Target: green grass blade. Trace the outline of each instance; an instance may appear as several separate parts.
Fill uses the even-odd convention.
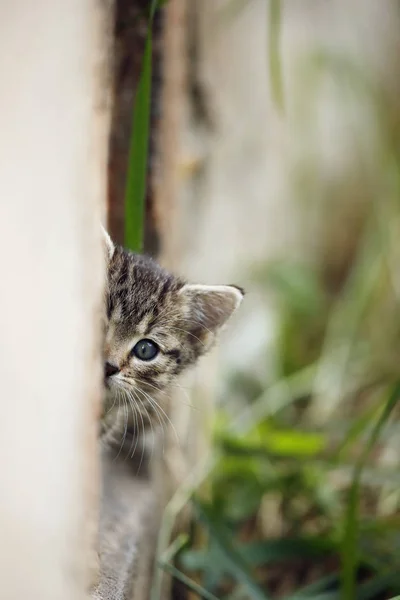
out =
[[[285,539],[274,539],[237,545],[236,544],[235,549],[245,562],[253,567],[257,567],[282,561],[296,558],[300,555],[302,558],[319,559],[325,556],[332,554],[336,551],[336,546],[332,541],[315,536],[316,537],[292,537]],[[207,560],[209,557],[209,550],[189,550],[182,555],[181,560],[183,567],[190,571],[204,570],[207,565]],[[222,562],[222,569],[226,568],[226,562]]]
[[[287,600],[340,600],[340,596],[339,592],[335,591],[333,592],[328,592],[320,594],[314,595],[306,596],[299,594],[295,594],[287,598],[284,599]],[[353,600],[357,600],[354,597]]]
[[[287,600],[298,600],[302,599],[304,600],[313,598],[313,600],[322,593],[331,594],[338,592],[325,592],[326,589],[337,585],[339,580],[339,575],[335,573],[335,574],[328,575],[298,590],[292,595],[284,599]]]
[[[366,431],[374,421],[378,413],[378,407],[374,406],[368,409],[361,417],[357,417],[351,425],[347,433],[336,450],[336,460],[339,462],[346,459],[346,454]]]
[[[197,594],[200,598],[204,598],[206,600],[219,600],[217,597],[200,586],[195,582],[188,577],[183,573],[170,564],[159,561],[159,566],[181,582],[188,588]]]
[[[358,551],[357,547],[358,529],[358,502],[360,487],[360,483],[362,471],[372,449],[378,439],[382,429],[388,420],[400,397],[400,385],[398,382],[394,387],[384,407],[380,417],[376,422],[362,454],[355,468],[352,484],[349,493],[349,497],[344,526],[344,535],[341,554],[342,558],[343,572],[342,577],[342,586],[343,598],[346,600],[354,600],[356,588],[356,573],[358,565]]]
[[[178,536],[171,544],[166,550],[163,555],[160,559],[160,562],[167,563],[173,560],[178,552],[187,544],[189,538],[187,534],[179,534]]]
[[[151,28],[150,26],[144,52],[142,69],[133,110],[133,120],[125,196],[125,246],[135,252],[141,252],[143,248],[145,203],[148,155],[151,94],[152,62],[152,39]]]
[[[226,434],[222,434],[219,441],[225,451],[239,454],[272,457],[280,456],[290,458],[310,458],[318,456],[326,447],[326,440],[323,434],[312,432],[285,430],[277,430],[271,429],[268,433],[268,438],[262,440],[261,444],[257,439],[255,443],[251,441],[251,438],[243,439]]]
[[[126,186],[125,191],[125,246],[135,252],[141,252],[143,248],[146,188],[148,157],[150,126],[151,90],[152,74],[152,24],[155,13],[160,3],[158,0],[153,0],[150,7],[148,31],[143,58],[141,73],[134,103]]]
[[[268,600],[268,597],[254,579],[249,565],[243,558],[232,543],[229,534],[209,509],[197,503],[195,503],[196,511],[201,521],[206,525],[210,535],[216,545],[224,557],[224,561],[228,568],[231,576],[245,588],[253,600]]]
[[[302,396],[310,393],[315,375],[317,367],[313,364],[295,373],[276,382],[266,389],[251,405],[246,407],[233,421],[229,428],[229,432],[234,435],[239,435],[249,431],[261,421],[270,418],[297,401]]]
[[[158,565],[163,569],[179,580],[188,588],[206,600],[218,600],[214,595],[203,588],[180,571],[174,567],[174,565],[170,563],[187,542],[189,537],[185,534],[180,534],[164,553],[162,557],[158,561]]]
[[[293,559],[300,556],[303,558],[321,558],[334,552],[334,545],[330,540],[321,538],[316,536],[307,538],[293,537],[286,539],[278,539],[255,542],[238,547],[241,554],[248,564],[259,566],[276,562]]]

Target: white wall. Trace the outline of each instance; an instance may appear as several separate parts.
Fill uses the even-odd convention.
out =
[[[95,509],[96,466],[94,417],[99,396],[98,346],[94,326],[101,296],[102,274],[98,221],[101,217],[104,197],[104,136],[107,126],[107,105],[97,89],[99,70],[99,42],[104,43],[98,11],[93,0],[16,0],[0,4],[0,267],[1,274],[0,317],[1,344],[0,349],[0,461],[1,483],[0,521],[0,597],[9,600],[68,600],[82,598],[88,581],[88,546],[87,511]]]

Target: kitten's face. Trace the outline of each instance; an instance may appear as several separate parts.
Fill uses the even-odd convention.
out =
[[[108,270],[106,298],[106,321],[104,347],[105,377],[106,390],[104,407],[103,428],[115,427],[118,415],[140,429],[148,423],[158,424],[163,411],[167,410],[168,391],[181,372],[191,365],[212,346],[218,331],[239,305],[243,297],[242,291],[233,286],[200,286],[188,284],[170,274],[149,258],[132,254],[119,247],[114,247],[107,237]]]

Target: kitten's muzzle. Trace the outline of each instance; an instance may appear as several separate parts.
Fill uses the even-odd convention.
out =
[[[119,367],[108,362],[105,362],[104,370],[104,374],[106,379],[116,374],[120,371]]]

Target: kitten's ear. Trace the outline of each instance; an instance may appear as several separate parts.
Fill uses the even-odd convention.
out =
[[[241,288],[231,285],[205,285],[185,284],[179,292],[185,297],[189,314],[188,321],[191,329],[196,330],[196,336],[208,345],[212,343],[215,336],[218,332],[226,323],[242,302],[244,296],[244,292]]]
[[[113,255],[115,248],[115,247],[109,235],[106,231],[102,225],[101,227],[103,239],[103,245],[105,249],[107,258],[109,262],[110,261]]]

